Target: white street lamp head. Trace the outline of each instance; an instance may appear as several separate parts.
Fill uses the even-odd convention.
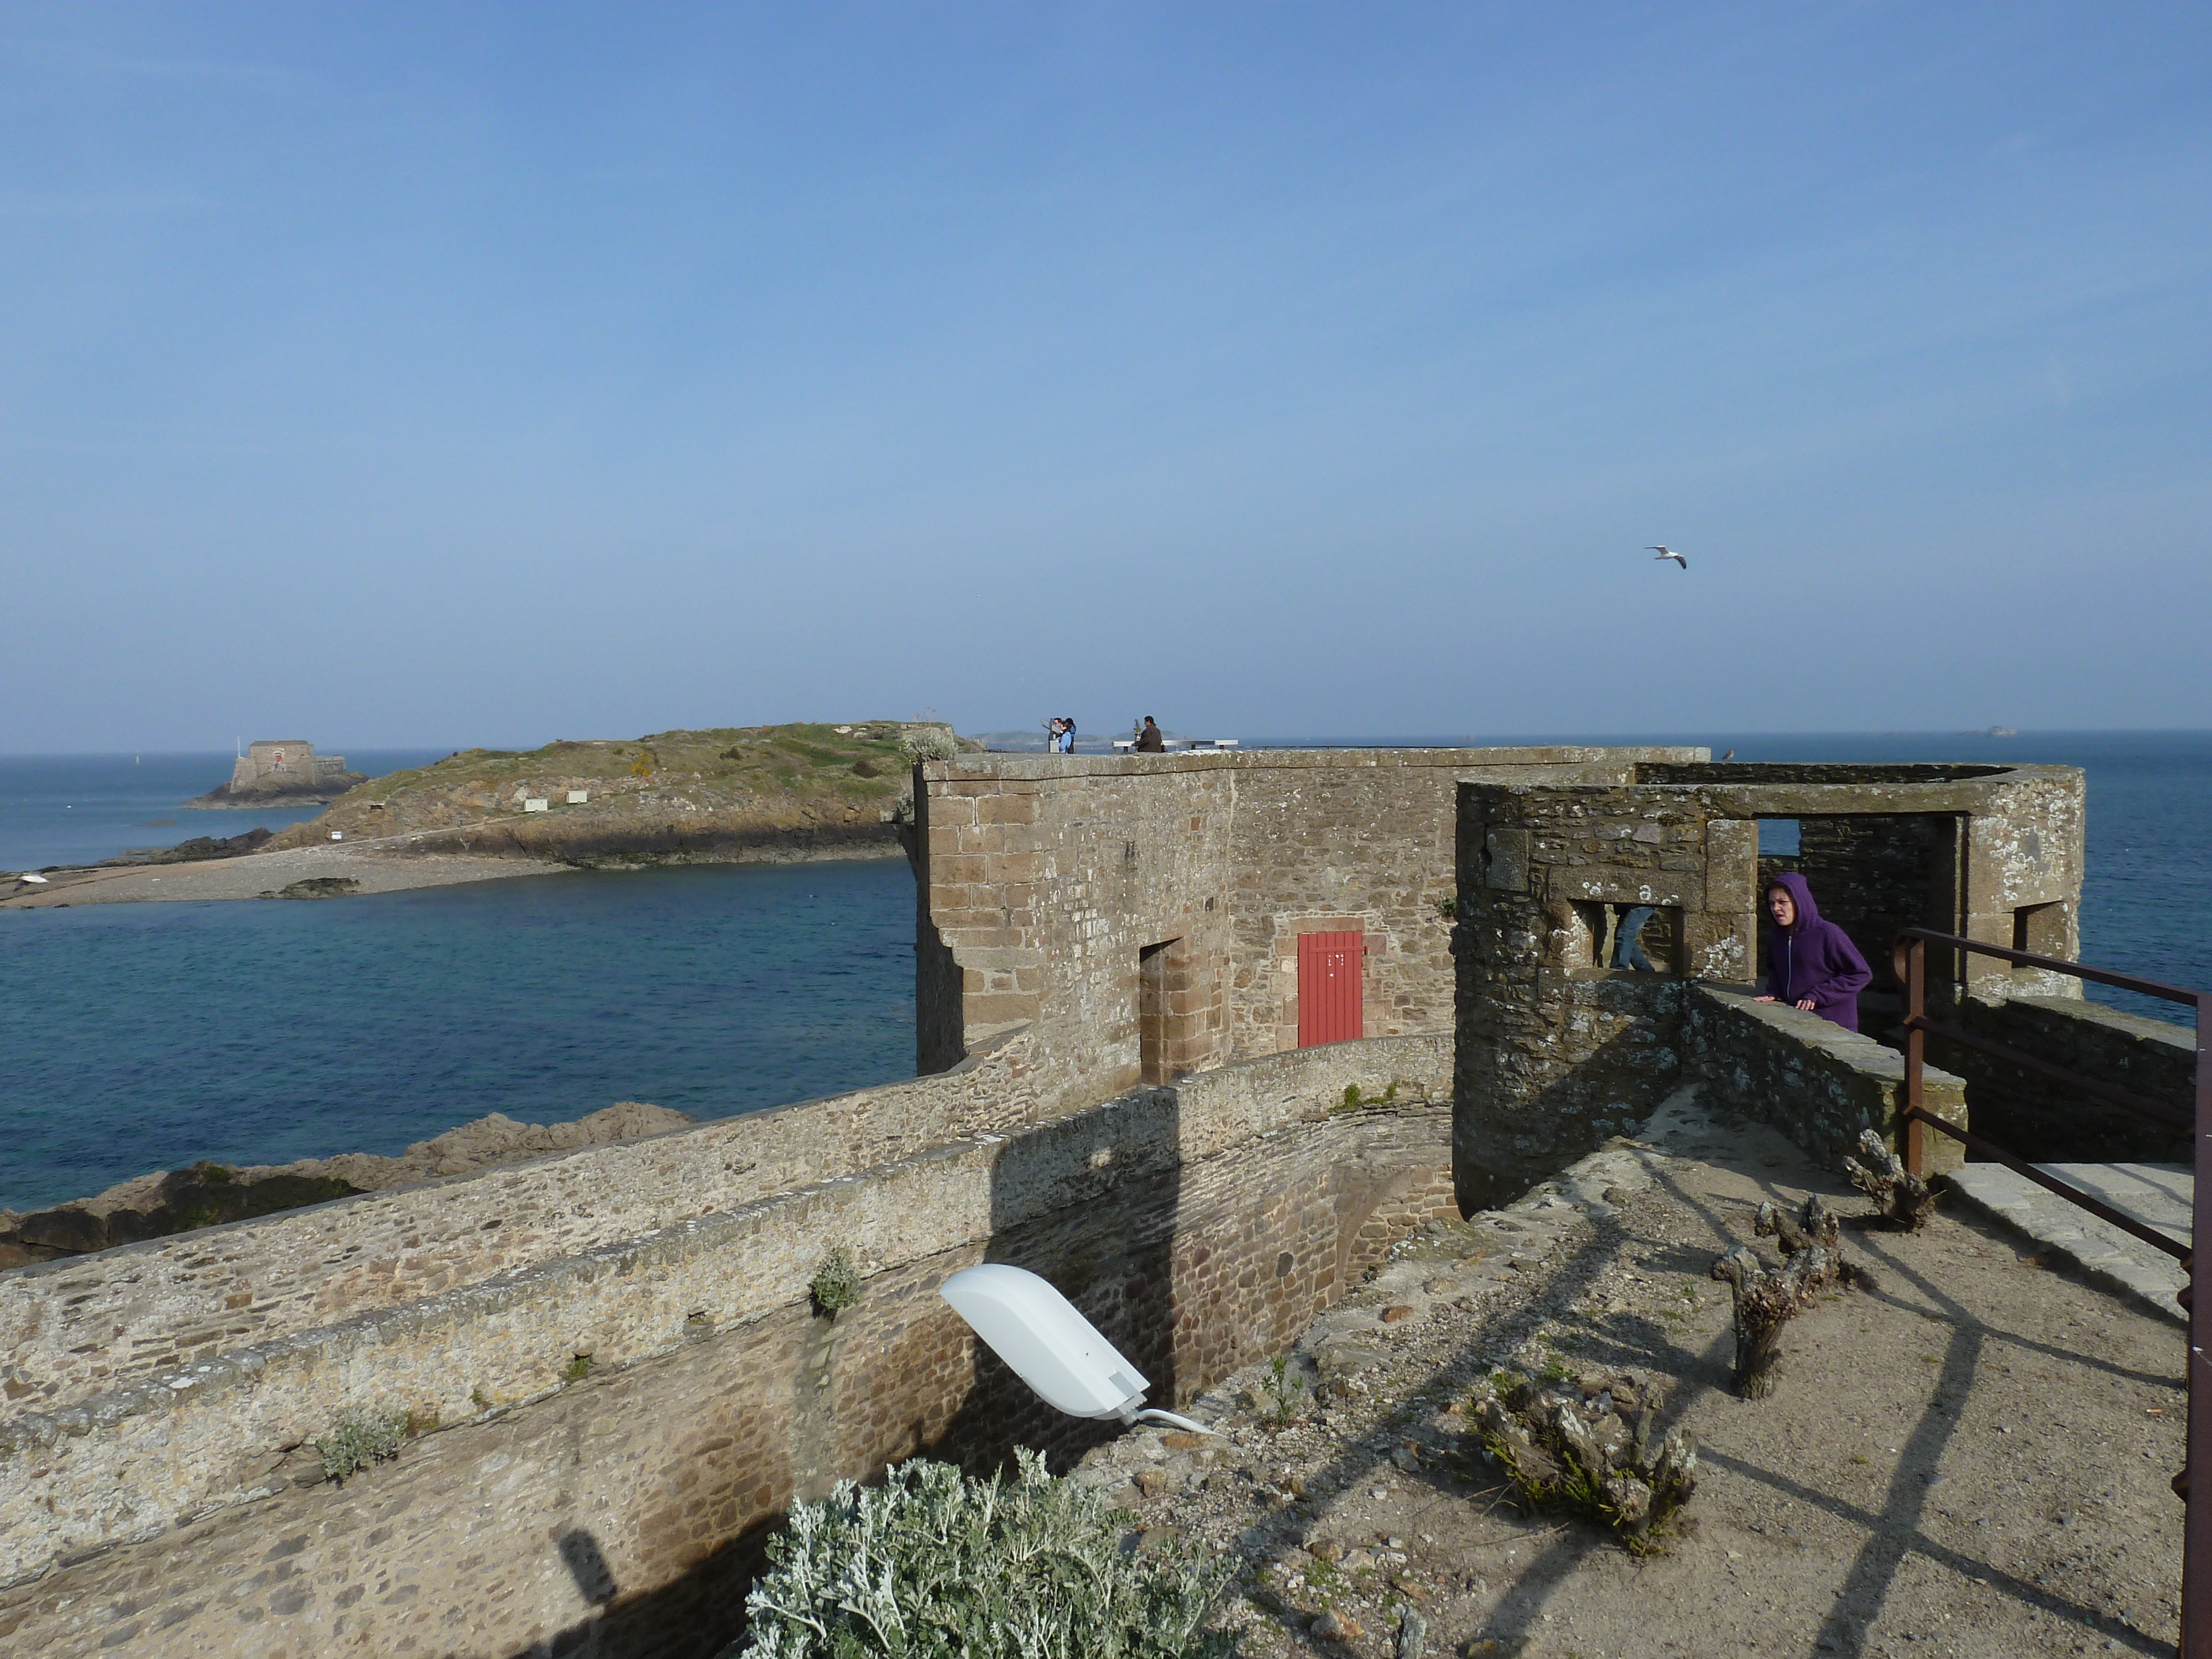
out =
[[[1091,1419],[1118,1419],[1125,1424],[1154,1419],[1206,1433],[1203,1426],[1142,1404],[1148,1382],[1053,1285],[1034,1273],[1006,1264],[986,1264],[957,1273],[945,1281],[939,1292],[985,1343],[1045,1401],[1066,1414]]]

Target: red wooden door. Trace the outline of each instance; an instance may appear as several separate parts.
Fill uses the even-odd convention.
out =
[[[1364,1035],[1362,994],[1364,950],[1363,932],[1301,933],[1298,937],[1298,1047],[1304,1047],[1360,1038]]]

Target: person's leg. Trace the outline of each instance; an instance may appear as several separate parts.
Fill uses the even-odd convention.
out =
[[[1656,906],[1638,906],[1631,908],[1622,916],[1615,933],[1612,966],[1646,972],[1656,971],[1655,966],[1643,951],[1640,943],[1640,932],[1656,913]]]

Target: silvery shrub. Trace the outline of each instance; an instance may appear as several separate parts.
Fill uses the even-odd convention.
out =
[[[1159,1548],[1137,1548],[1096,1492],[1050,1475],[1039,1452],[1018,1449],[1015,1478],[969,1479],[952,1465],[916,1458],[892,1469],[881,1487],[841,1483],[825,1501],[793,1504],[785,1528],[769,1543],[769,1568],[749,1595],[750,1634],[726,1659],[1212,1659],[1234,1652],[1235,1637],[1204,1628],[1233,1568],[1173,1539]]]

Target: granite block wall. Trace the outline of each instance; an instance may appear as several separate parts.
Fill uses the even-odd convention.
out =
[[[244,1345],[263,1344],[556,1261],[987,1131],[1013,1129],[1036,1118],[1030,1036],[1015,1031],[946,1073],[383,1192],[0,1273],[0,1389],[8,1402],[38,1409],[164,1373]]]

